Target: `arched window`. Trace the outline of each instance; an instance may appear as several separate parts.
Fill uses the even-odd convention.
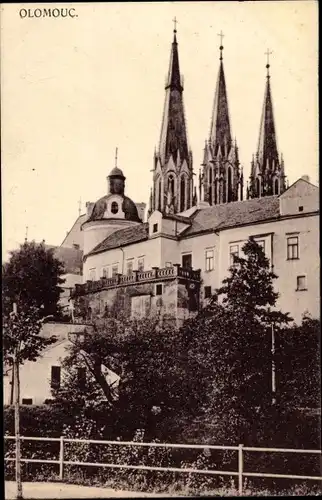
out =
[[[119,210],[119,207],[117,202],[113,201],[111,205],[111,213],[113,214],[117,214]]]
[[[182,213],[185,209],[185,195],[186,185],[185,176],[183,175],[181,176],[180,187],[180,210]]]
[[[279,184],[278,179],[275,179],[274,184],[274,193],[275,195],[279,194]]]
[[[171,194],[172,199],[174,198],[175,188],[175,182],[173,174],[168,177],[168,188]]]
[[[213,189],[212,182],[213,178],[212,173],[212,168],[209,168],[209,203],[211,206],[213,201],[212,198]]]
[[[218,202],[218,179],[215,179],[214,186],[214,204],[216,205]]]
[[[162,197],[161,192],[161,180],[159,177],[158,184],[158,193],[157,208],[160,212],[161,210],[161,201]]]
[[[228,168],[228,173],[227,177],[228,177],[227,195],[227,200],[228,202],[232,201],[232,170],[230,166]]]
[[[261,196],[261,192],[260,187],[261,189],[260,180],[258,177],[256,180],[256,193],[257,197],[260,197]]]

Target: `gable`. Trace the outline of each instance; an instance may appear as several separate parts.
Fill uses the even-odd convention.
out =
[[[319,189],[318,187],[303,179],[299,179],[286,190],[283,194],[279,196],[280,206],[280,211],[281,215],[288,215],[314,212],[319,210]]]
[[[303,179],[299,179],[291,185],[281,196],[280,194],[280,199],[294,198],[306,196],[314,196],[316,193],[318,196],[319,189],[318,187]]]

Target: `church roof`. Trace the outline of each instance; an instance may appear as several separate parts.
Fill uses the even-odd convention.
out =
[[[230,203],[225,204],[221,204],[198,210],[193,217],[192,224],[189,228],[182,233],[182,238],[191,235],[214,230],[219,230],[261,222],[272,219],[276,219],[280,216],[279,201],[278,196],[273,196]]]
[[[213,149],[213,152],[216,156],[218,149],[221,149],[223,154],[228,150],[229,150],[232,142],[229,114],[227,93],[222,55],[222,50],[221,48],[220,65],[214,101],[211,124],[210,135],[209,141]]]
[[[81,274],[82,270],[82,264],[83,254],[82,250],[68,247],[48,245],[44,245],[48,249],[52,249],[53,251],[54,257],[61,261],[63,263],[66,274]]]
[[[126,245],[140,242],[148,239],[148,235],[149,227],[148,223],[141,223],[143,224],[133,226],[116,231],[110,235],[93,249],[88,255],[92,255],[98,253],[115,248],[122,247]]]

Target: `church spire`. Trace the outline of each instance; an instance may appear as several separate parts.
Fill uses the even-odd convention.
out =
[[[216,155],[219,149],[224,153],[231,145],[232,141],[229,114],[227,93],[223,62],[223,48],[222,42],[224,36],[222,32],[218,35],[221,39],[220,52],[220,63],[216,89],[211,122],[210,135],[210,141]]]
[[[260,125],[258,144],[256,155],[256,160],[253,159],[251,168],[250,189],[251,197],[257,197],[270,195],[281,194],[286,188],[285,184],[284,165],[280,162],[278,153],[276,132],[271,89],[269,56],[273,53],[268,50],[265,54],[267,57],[266,71],[267,69],[264,100]]]
[[[239,164],[237,143],[233,144],[232,137],[229,114],[227,93],[223,61],[223,32],[218,35],[220,38],[220,57],[219,70],[212,113],[209,139],[205,145],[202,164],[203,170],[201,177],[201,190],[203,194],[203,201],[207,202],[212,205],[236,201],[242,198],[243,182],[240,171]]]
[[[165,89],[166,91],[163,119],[161,129],[159,152],[162,161],[167,162],[172,155],[175,162],[179,151],[181,160],[188,159],[189,152],[183,102],[183,87],[180,72],[176,25],[177,21],[175,20],[175,26],[171,52],[168,75]]]
[[[171,50],[169,69],[165,89],[165,101],[161,129],[159,148],[154,157],[153,180],[153,195],[152,210],[169,211],[173,213],[183,212],[192,206],[193,196],[193,178],[192,155],[188,145],[185,115],[183,101],[183,82],[180,73],[179,57],[177,37],[177,20],[174,18],[174,24],[173,39]]]

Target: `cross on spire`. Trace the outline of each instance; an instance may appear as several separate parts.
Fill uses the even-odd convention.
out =
[[[29,229],[27,225],[26,227],[25,238],[25,242],[29,241],[28,240],[28,229]]]
[[[269,61],[269,57],[273,52],[268,49],[267,50],[265,53],[265,54],[267,57],[267,62],[266,66],[267,70],[267,75],[269,78],[269,70],[270,66]]]
[[[222,55],[223,45],[223,41],[224,35],[222,31],[221,29],[221,31],[217,36],[221,37],[220,38],[220,60],[222,60]]]
[[[178,32],[177,31],[177,24],[178,22],[175,16],[173,20],[174,26],[174,33]]]
[[[117,167],[118,153],[118,147],[116,147],[115,154],[115,167]]]
[[[81,214],[81,206],[82,204],[81,197],[78,202],[78,209],[79,217]]]

